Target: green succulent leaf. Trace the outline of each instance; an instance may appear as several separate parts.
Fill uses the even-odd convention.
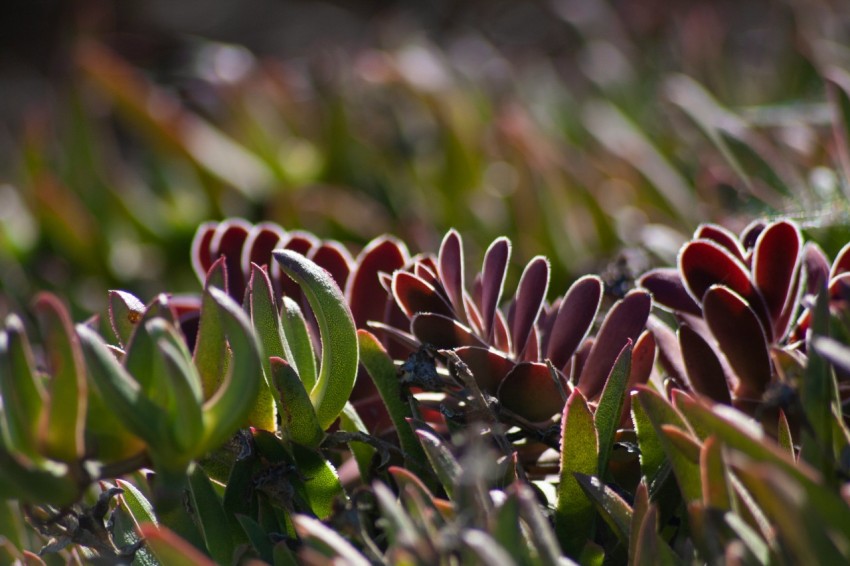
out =
[[[377,482],[373,485],[373,492],[381,510],[381,514],[386,523],[387,535],[390,545],[394,546],[398,545],[407,548],[414,548],[419,541],[421,535],[417,530],[411,518],[398,502],[390,489],[381,483]]]
[[[226,515],[220,498],[216,493],[210,480],[198,465],[189,474],[189,491],[191,498],[192,506],[207,548],[212,558],[219,564],[231,564],[235,549],[234,541],[230,529],[230,524]]]
[[[18,452],[10,452],[0,447],[0,486],[0,494],[9,499],[17,499],[24,502],[34,504],[48,504],[58,506],[70,505],[79,498],[81,489],[78,483],[79,479],[72,474],[66,464],[52,461],[44,461],[37,467],[22,454]]]
[[[230,357],[227,347],[224,325],[218,304],[212,293],[213,288],[226,291],[226,269],[223,256],[213,264],[208,273],[202,296],[199,324],[195,349],[193,354],[195,365],[201,378],[203,391],[205,400],[209,400],[220,387],[226,376],[230,362]]]
[[[74,333],[70,314],[58,298],[51,294],[43,293],[36,297],[34,308],[44,341],[46,360],[50,374],[47,398],[39,429],[41,452],[47,457],[70,463],[82,456],[85,450],[84,441],[84,432],[87,395],[87,387],[83,354],[77,337]]]
[[[204,438],[197,451],[201,454],[220,446],[240,427],[251,421],[251,412],[255,407],[257,398],[263,382],[259,347],[251,329],[250,323],[241,308],[225,293],[213,287],[208,290],[217,307],[220,317],[233,357],[229,370],[221,386],[203,407]],[[265,414],[261,414],[261,420],[265,419]]]
[[[141,525],[147,523],[158,525],[158,521],[151,504],[137,488],[130,482],[117,479],[116,483],[124,492],[118,496],[118,507],[115,511],[122,512],[126,515],[120,523],[116,523],[112,535],[126,546],[139,540],[138,530]],[[156,566],[160,563],[149,548],[143,546],[136,552],[134,564],[138,563],[141,566]]]
[[[316,316],[323,345],[321,367],[316,383],[310,393],[321,427],[326,430],[339,416],[352,391],[357,371],[359,354],[356,331],[352,316],[341,291],[328,272],[298,253],[287,250],[276,250],[273,255],[286,273],[300,285]]]
[[[421,426],[416,426],[415,433],[418,437],[426,455],[448,496],[453,499],[456,484],[461,472],[461,466],[444,442],[434,433]]]
[[[800,393],[800,399],[805,415],[810,426],[802,430],[800,458],[822,472],[829,479],[832,466],[832,398],[834,386],[832,374],[826,361],[817,348],[812,346],[808,348],[809,359]],[[810,337],[829,336],[829,293],[823,288],[818,295],[813,312]]]
[[[135,296],[130,293],[119,290],[114,290],[109,292],[109,317],[111,326],[120,346],[123,348],[129,341],[133,333],[137,323],[141,320],[145,310],[145,306],[143,302]]]
[[[278,393],[275,398],[278,404],[282,437],[286,440],[310,447],[318,447],[325,435],[319,423],[315,410],[303,385],[298,376],[290,365],[283,359],[273,356],[270,360],[271,382]]]
[[[360,474],[362,480],[368,481],[370,477],[372,460],[377,451],[374,447],[363,442],[349,442],[348,445],[357,463]],[[339,430],[346,432],[368,435],[369,432],[353,405],[349,402],[344,408],[339,420]]]
[[[215,566],[215,563],[189,543],[170,530],[164,527],[157,527],[152,524],[143,524],[140,528],[141,533],[159,561],[170,566]]]
[[[557,502],[555,510],[555,530],[564,552],[569,556],[578,557],[584,547],[587,540],[591,539],[594,531],[595,513],[593,502],[587,496],[576,478],[576,473],[590,475],[595,474],[598,468],[598,438],[592,415],[585,399],[577,387],[570,396],[565,406],[562,419],[562,434],[560,460],[560,481],[557,491]]]
[[[318,375],[316,356],[304,314],[297,302],[288,296],[283,296],[282,302],[280,322],[283,333],[286,352],[285,358],[291,363],[304,384],[304,388],[309,392],[316,386]]]
[[[337,472],[329,462],[314,450],[297,445],[292,446],[293,456],[300,472],[304,478],[304,489],[312,511],[321,519],[329,517],[334,511],[336,502],[345,498],[345,494]]]
[[[135,379],[144,395],[160,406],[167,406],[175,401],[170,395],[170,389],[167,385],[161,358],[156,353],[157,346],[154,339],[150,334],[147,323],[157,319],[164,319],[174,324],[173,315],[168,305],[168,297],[161,293],[151,302],[138,322],[131,337],[128,341],[124,358],[122,362],[125,369]]]
[[[729,485],[726,465],[723,457],[721,444],[717,441],[716,437],[709,437],[703,444],[700,454],[700,468],[703,493],[703,503],[707,506],[715,509],[732,510],[732,491]]]
[[[3,400],[3,414],[5,418],[4,443],[11,449],[32,458],[39,458],[38,439],[39,422],[45,403],[45,392],[35,373],[35,365],[30,345],[21,319],[15,315],[9,315],[6,320],[5,331],[0,332],[0,396]]]
[[[621,419],[631,366],[632,344],[630,338],[626,345],[620,353],[602,392],[594,417],[594,422],[597,430],[599,446],[598,467],[598,476],[604,478],[607,472],[608,460],[614,443],[615,435]]]
[[[273,560],[274,547],[267,533],[259,523],[250,517],[245,515],[237,515],[237,519],[242,529],[247,536],[251,544],[259,555],[261,559],[271,564]]]
[[[621,542],[627,544],[629,540],[631,526],[632,510],[628,503],[610,487],[602,483],[599,478],[575,472],[574,476],[579,485],[586,495],[592,500],[600,514]]]

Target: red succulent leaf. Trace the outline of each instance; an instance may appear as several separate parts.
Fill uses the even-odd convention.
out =
[[[522,362],[514,367],[504,379],[498,389],[498,398],[503,407],[515,413],[532,422],[539,422],[547,420],[562,410],[565,402],[561,394],[561,389],[555,382],[547,366],[540,363]]]
[[[487,340],[493,339],[497,308],[502,295],[508,262],[511,254],[511,248],[510,241],[503,237],[493,241],[488,248],[484,258],[481,276],[481,296],[480,303],[482,319]]]
[[[847,272],[839,274],[830,281],[828,290],[831,302],[850,301],[850,272]]]
[[[542,256],[537,256],[530,261],[524,270],[517,288],[514,305],[514,314],[511,325],[511,336],[514,353],[521,358],[526,349],[529,337],[543,305],[548,288],[550,271],[548,260]]]
[[[495,395],[501,382],[516,364],[504,354],[485,347],[465,346],[454,351],[462,361],[467,364],[482,391]]]
[[[656,353],[657,350],[655,338],[651,331],[645,330],[639,336],[632,350],[630,372],[628,382],[628,389],[630,390],[639,384],[643,384],[648,381],[655,363]]]
[[[355,262],[356,268],[347,283],[345,294],[357,327],[364,328],[369,320],[384,320],[384,299],[388,294],[386,289],[382,287],[379,277],[380,273],[388,274],[400,269],[407,263],[409,258],[407,250],[403,243],[391,237],[384,236],[371,241],[361,252]]]
[[[485,347],[484,343],[472,333],[470,329],[461,324],[449,316],[427,312],[421,312],[413,316],[410,325],[411,331],[421,343],[426,343],[440,349],[451,349],[463,346],[474,346]]]
[[[464,299],[465,287],[464,260],[461,237],[456,230],[451,229],[443,239],[438,256],[438,271],[440,279],[457,317],[461,322],[466,323],[467,319]]]
[[[533,326],[530,332],[525,346],[521,355],[517,361],[529,361],[536,362],[540,361],[540,356],[539,333],[537,328]]]
[[[736,235],[727,229],[717,224],[703,224],[695,231],[694,239],[708,239],[717,243],[723,247],[743,263],[745,263],[745,251],[742,246]]]
[[[771,223],[762,231],[755,245],[753,259],[753,280],[763,298],[772,322],[776,324],[791,297],[791,293],[800,260],[800,252],[802,245],[802,237],[797,226],[786,220]],[[774,334],[778,335],[777,329],[774,325]]]
[[[483,323],[480,312],[473,300],[468,294],[464,294],[464,301],[467,317],[467,321],[475,333],[480,336],[486,336],[483,327]]]
[[[241,262],[240,260],[242,272],[246,274],[250,272],[250,267],[252,263],[262,267],[265,266],[271,271],[271,266],[277,263],[272,261],[272,251],[281,246],[286,234],[281,227],[273,223],[260,223],[252,227],[249,232],[242,251]]]
[[[833,263],[829,274],[829,278],[832,279],[841,274],[846,272],[850,272],[850,242],[849,244],[844,245],[838,253]]]
[[[830,277],[830,264],[826,255],[820,247],[815,242],[806,242],[803,249],[803,264],[805,268],[806,278],[806,283],[805,292],[808,294],[815,294],[826,285]]]
[[[593,399],[601,392],[618,356],[629,340],[635,342],[647,323],[652,303],[649,292],[637,289],[631,291],[613,306],[603,321],[578,381],[577,385],[588,399]]]
[[[325,242],[311,251],[309,258],[329,273],[340,288],[345,289],[351,270],[353,260],[349,252],[340,244],[336,242]]]
[[[299,286],[294,280],[284,274],[278,262],[273,262],[273,266],[270,275],[275,284],[276,288],[284,295],[289,296],[303,305],[306,312],[310,310]],[[283,248],[294,251],[306,257],[309,257],[310,251],[321,244],[319,241],[312,233],[301,231],[290,231],[286,240],[282,244]]]
[[[250,224],[240,219],[230,219],[219,224],[214,233],[210,246],[213,259],[223,255],[227,266],[228,292],[240,305],[242,302],[246,285],[246,276],[241,267],[242,250],[251,228]]]
[[[760,398],[770,381],[772,371],[768,349],[768,343],[763,326],[756,314],[743,297],[723,285],[714,285],[707,291],[703,303],[704,317],[722,351],[739,380],[734,394],[740,398]]]
[[[797,275],[794,277],[792,286],[790,290],[788,299],[782,311],[779,316],[774,322],[774,342],[781,340],[788,335],[791,329],[793,317],[798,311],[802,297],[801,290],[803,283],[802,272],[798,268]]]
[[[595,343],[595,337],[590,336],[580,345],[575,354],[562,370],[565,375],[571,376],[571,381],[576,382],[582,374],[585,365]]]
[[[666,373],[681,383],[687,383],[687,375],[685,367],[682,361],[682,355],[679,343],[673,330],[666,324],[654,315],[649,315],[646,326],[648,330],[653,333],[656,345],[659,355],[659,360]]]
[[[212,255],[211,245],[218,222],[205,222],[198,227],[193,238],[191,249],[191,256],[192,266],[199,280],[203,282],[207,274],[215,259]]]
[[[496,311],[496,315],[494,320],[492,340],[491,341],[493,346],[499,350],[505,352],[511,352],[512,348],[508,326],[506,319],[501,311]]]
[[[703,314],[699,305],[687,290],[678,269],[674,268],[658,268],[649,271],[638,279],[638,285],[646,289],[652,293],[654,301],[658,304],[674,311],[691,313],[699,317]]]
[[[720,403],[731,405],[731,398],[725,373],[721,363],[713,347],[688,325],[681,325],[679,329],[679,342],[691,387],[698,393]]]
[[[750,250],[754,247],[761,232],[767,227],[767,222],[761,219],[757,219],[748,224],[742,231],[739,239],[746,250]]]
[[[596,317],[601,301],[603,286],[601,279],[596,276],[585,276],[574,282],[560,303],[552,321],[551,331],[547,333],[549,337],[546,347],[546,357],[558,368],[564,367],[588,333]]]
[[[433,258],[429,255],[419,254],[413,258],[413,273],[424,280],[436,287],[442,287],[438,274],[436,264]],[[439,290],[443,293],[442,289]]]
[[[733,290],[745,298],[754,294],[754,290],[748,274],[747,268],[724,248],[711,240],[694,240],[685,244],[680,252],[678,263],[686,288],[697,302],[701,302],[704,295],[711,286],[717,284],[722,284]]]
[[[405,271],[397,271],[393,274],[392,283],[392,292],[399,306],[408,318],[412,318],[415,314],[424,312],[441,314],[450,317],[454,316],[453,310],[437,292],[434,286],[417,276]]]

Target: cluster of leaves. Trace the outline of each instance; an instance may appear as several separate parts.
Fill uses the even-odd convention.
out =
[[[20,316],[10,315],[0,336],[0,493],[5,501],[0,521],[5,557],[37,561],[106,559],[144,564],[315,563],[480,563],[499,564],[736,562],[762,564],[850,560],[849,430],[843,407],[850,362],[847,272],[850,244],[832,262],[788,220],[753,223],[739,236],[717,225],[702,225],[680,251],[678,267],[653,270],[638,279],[641,285],[604,309],[602,280],[586,275],[549,303],[549,263],[540,256],[528,262],[511,299],[502,300],[512,246],[502,237],[489,246],[480,274],[467,279],[461,234],[448,232],[437,254],[411,255],[402,241],[380,237],[354,257],[339,244],[271,225],[232,220],[199,227],[191,258],[205,289],[198,297],[159,295],[147,305],[125,291],[110,292],[110,343],[99,334],[97,318],[74,327],[63,303],[48,293],[35,298],[32,330]]]

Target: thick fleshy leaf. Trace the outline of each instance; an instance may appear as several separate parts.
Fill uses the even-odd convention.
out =
[[[412,318],[418,313],[435,313],[451,318],[455,318],[451,308],[433,286],[416,275],[403,271],[398,271],[393,274],[392,285],[392,291],[397,303],[408,318]]]
[[[516,365],[505,377],[498,389],[498,398],[504,407],[530,421],[535,422],[546,421],[561,411],[564,405],[564,401],[559,386],[554,381],[549,369],[545,364],[528,362],[523,362]]]
[[[271,393],[272,384],[271,375],[271,370],[268,360],[272,357],[288,358],[292,356],[287,351],[283,337],[279,313],[273,292],[271,281],[268,276],[267,271],[256,264],[252,262],[248,288],[249,292],[248,299],[249,314],[255,333],[263,350],[263,368],[267,383],[267,387],[262,387],[258,403],[267,405],[274,405],[275,400]],[[270,428],[274,428],[273,421]]]
[[[587,541],[593,536],[595,511],[592,502],[584,492],[574,473],[594,475],[598,467],[598,443],[596,430],[591,412],[584,397],[579,389],[574,389],[563,409],[560,466],[560,481],[557,491],[557,501],[555,511],[555,531],[565,553],[571,557],[578,557]]]
[[[660,435],[655,427],[654,422],[669,423],[683,429],[687,427],[683,418],[673,406],[653,390],[646,386],[638,386],[635,391],[631,393],[633,418],[640,451],[640,460],[642,473],[651,492],[655,491],[660,484],[665,468],[669,463],[665,455],[665,448],[660,439]]]
[[[761,323],[755,313],[741,296],[724,286],[717,285],[711,287],[706,293],[703,301],[704,317],[722,351],[739,380],[735,390],[735,395],[740,398],[760,399],[771,379],[772,368],[768,351],[767,340]]]
[[[413,425],[415,432],[432,467],[449,498],[454,498],[455,487],[462,472],[460,464],[443,441],[437,435],[423,427]]]
[[[632,290],[622,299],[615,304],[606,316],[596,337],[578,380],[577,385],[589,399],[593,399],[601,393],[619,355],[630,339],[633,344],[644,329],[650,312],[652,300],[648,292],[641,290]]]
[[[697,333],[690,326],[682,324],[679,329],[679,342],[690,385],[697,392],[719,403],[731,405],[731,397],[724,370],[713,348]]]
[[[201,377],[205,400],[209,399],[220,386],[224,378],[229,361],[224,332],[219,309],[211,294],[211,288],[217,288],[226,292],[226,266],[223,258],[219,258],[211,267],[206,277],[202,299],[198,332],[193,355],[195,364]]]
[[[136,297],[128,292],[122,291],[114,290],[109,292],[109,317],[111,326],[121,348],[127,344],[134,330],[135,326],[142,317],[146,306]]]
[[[234,300],[241,304],[246,286],[246,275],[241,269],[242,251],[252,226],[244,220],[238,219],[230,219],[219,224],[216,229],[210,245],[212,252],[213,259],[224,256],[227,269],[227,288],[228,292]]]
[[[230,564],[233,560],[235,545],[230,529],[230,523],[226,515],[220,498],[216,493],[212,483],[202,470],[200,466],[196,466],[188,476],[189,493],[193,510],[205,542],[207,549],[214,560],[219,564]]]
[[[752,250],[754,247],[760,234],[767,227],[767,222],[762,219],[755,219],[743,229],[740,234],[739,239],[745,250]]]
[[[619,354],[601,395],[594,417],[594,421],[597,432],[598,441],[599,464],[597,473],[598,477],[604,477],[607,471],[609,458],[620,421],[631,367],[632,353],[632,343],[630,339]]]
[[[467,328],[452,318],[440,314],[424,313],[417,313],[410,322],[411,331],[421,343],[427,343],[439,349],[451,349],[463,346],[473,346],[484,347],[484,343]]]
[[[269,222],[264,222],[253,226],[250,230],[245,241],[240,262],[242,271],[247,274],[251,272],[251,265],[255,264],[269,270],[273,267],[272,256],[272,251],[277,248],[286,237],[284,230],[276,224]]]
[[[737,236],[726,228],[716,224],[701,224],[694,233],[694,239],[706,239],[711,240],[722,246],[734,256],[743,263],[746,261],[745,256],[745,252]]]
[[[212,254],[211,244],[218,224],[217,222],[205,222],[198,227],[194,235],[191,248],[191,260],[192,266],[199,281],[203,282],[215,259]]]
[[[672,566],[681,562],[663,539],[657,534],[658,524],[658,510],[654,505],[650,505],[644,516],[637,533],[632,535],[637,538],[634,554],[630,556],[630,564],[637,566]]]
[[[270,357],[270,380],[277,392],[276,399],[278,407],[282,437],[286,440],[298,443],[308,447],[318,447],[324,437],[324,433],[320,425],[308,394],[298,376],[286,361],[278,357]]]
[[[800,401],[809,426],[802,431],[800,459],[809,463],[820,470],[828,477],[833,470],[831,451],[826,448],[833,445],[832,412],[831,408],[836,387],[833,373],[829,369],[821,351],[825,348],[829,351],[829,342],[820,342],[821,350],[813,345],[816,337],[828,336],[830,315],[829,300],[825,291],[821,288],[812,311],[811,328],[807,337],[810,346],[808,350],[809,357],[800,391]],[[841,366],[835,368],[840,370]]]
[[[495,350],[476,346],[466,346],[455,349],[455,352],[463,362],[467,364],[481,390],[491,395],[495,395],[500,384],[516,364],[505,355]]]
[[[353,259],[347,249],[337,242],[324,242],[318,247],[312,250],[308,257],[318,265],[327,271],[341,289],[345,289],[348,278],[351,272]]]
[[[250,322],[242,309],[221,290],[213,287],[208,290],[219,312],[221,324],[232,354],[227,373],[221,385],[204,406],[204,440],[198,448],[200,453],[216,448],[222,444],[239,428],[245,425],[254,406],[260,389],[264,384],[259,346],[251,328]]]
[[[507,490],[509,497],[515,496],[518,504],[520,517],[529,527],[529,537],[542,565],[547,566],[553,566],[564,564],[565,560],[559,547],[558,540],[553,532],[550,521],[544,515],[534,490],[527,484],[522,482],[514,482]],[[566,566],[570,566],[575,563],[566,558],[567,562]]]
[[[488,341],[493,339],[495,317],[497,308],[502,295],[507,268],[511,253],[511,244],[507,238],[502,237],[492,241],[485,254],[481,275],[481,298],[480,305],[484,328]]]
[[[361,356],[361,362],[377,389],[386,407],[398,435],[400,444],[408,466],[419,472],[424,466],[427,470],[425,456],[419,441],[408,424],[406,420],[413,417],[409,404],[404,402],[402,396],[396,369],[392,360],[374,335],[363,329],[357,331]]]
[[[295,230],[288,233],[285,239],[282,243],[282,248],[296,252],[308,258],[311,251],[319,246],[321,242],[316,236],[311,233],[299,230]],[[274,264],[269,275],[280,295],[288,296],[297,302],[301,302],[303,295],[298,284],[289,277],[285,275],[279,263],[273,262]]]
[[[358,365],[358,345],[354,322],[341,291],[327,272],[300,254],[286,250],[277,250],[273,255],[288,275],[298,282],[317,318],[322,344],[322,362],[316,384],[310,393],[321,426],[325,430],[338,417],[349,397],[356,377]]]
[[[158,527],[149,523],[140,526],[140,533],[157,558],[161,563],[176,566],[215,566],[215,563],[189,543],[165,527]]]
[[[831,265],[826,255],[817,243],[813,242],[806,242],[803,248],[802,257],[803,264],[805,271],[805,285],[804,289],[806,294],[816,294],[819,289],[827,284],[829,280]]]
[[[46,394],[41,383],[36,377],[35,372],[36,366],[23,323],[19,317],[13,314],[7,317],[4,331],[0,333],[0,398],[2,398],[5,416],[5,433],[9,437],[4,439],[12,449],[31,457],[37,455],[39,423],[46,400]]]
[[[511,338],[515,355],[521,358],[528,346],[528,340],[545,300],[549,284],[550,268],[548,260],[541,256],[537,256],[528,263],[520,279],[515,296],[514,309],[514,314],[511,325]]]
[[[685,312],[698,316],[702,314],[701,308],[688,291],[684,284],[679,270],[675,268],[656,268],[645,273],[638,280],[638,284],[652,293],[653,300],[660,305],[676,312]]]
[[[791,298],[793,283],[800,261],[800,252],[802,244],[802,236],[797,226],[788,221],[783,220],[771,224],[760,234],[754,249],[752,269],[754,281],[764,299],[770,319],[775,323],[779,319],[787,303]]]
[[[710,240],[695,240],[684,245],[680,252],[678,261],[680,270],[685,284],[692,297],[698,302],[702,302],[704,295],[712,285],[722,284],[748,299],[754,296],[755,292],[745,265],[731,255],[725,248]]]
[[[601,302],[603,286],[601,279],[593,274],[581,278],[572,284],[560,304],[553,322],[547,346],[546,356],[558,368],[564,367],[588,333],[596,317]]]
[[[48,293],[40,293],[36,298],[33,306],[44,342],[45,360],[50,377],[45,405],[42,414],[38,434],[41,446],[41,453],[56,460],[71,462],[82,456],[85,449],[83,436],[87,401],[87,386],[83,354],[68,310],[56,296]]]
[[[836,255],[835,260],[833,261],[829,275],[830,280],[843,273],[850,272],[850,243],[844,245]]]
[[[406,248],[402,242],[388,236],[382,236],[372,241],[364,248],[355,261],[356,269],[349,279],[345,294],[352,312],[353,317],[358,328],[365,328],[367,322],[371,320],[382,320],[384,313],[384,299],[386,292],[381,286],[378,274],[382,272],[388,274],[402,268],[410,258]]]
[[[288,296],[283,296],[280,317],[280,322],[284,337],[283,342],[287,359],[300,378],[308,392],[315,387],[318,377],[318,371],[316,355],[305,315],[296,301]]]
[[[732,510],[732,493],[727,476],[726,467],[722,452],[722,444],[713,436],[706,439],[702,446],[700,456],[700,466],[703,491],[703,502],[705,506],[723,510]]]
[[[466,308],[464,300],[465,286],[465,271],[462,241],[460,234],[452,228],[445,236],[441,244],[438,257],[438,267],[440,279],[458,319],[463,323],[467,322]]]
[[[600,514],[620,541],[624,544],[628,543],[631,529],[632,509],[624,499],[611,488],[603,483],[599,478],[575,472],[575,478],[587,497],[591,499],[596,506]]]
[[[653,334],[658,352],[659,361],[664,370],[673,378],[682,383],[688,383],[688,378],[685,366],[682,359],[682,353],[676,335],[670,327],[654,315],[650,315],[647,321],[646,328]]]

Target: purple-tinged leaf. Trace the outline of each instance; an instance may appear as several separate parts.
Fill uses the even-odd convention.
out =
[[[218,222],[205,222],[198,227],[193,238],[191,249],[191,258],[192,266],[199,280],[203,282],[207,274],[215,259],[212,254],[211,246],[215,231],[218,225]]]
[[[830,280],[843,273],[850,272],[850,242],[849,244],[844,245],[838,253],[832,265],[830,272]]]
[[[633,348],[631,358],[631,366],[627,386],[627,390],[631,390],[637,385],[647,383],[654,367],[657,349],[655,338],[651,331],[645,330],[640,335]],[[625,411],[628,412],[627,406]],[[628,405],[628,397],[626,401]]]
[[[488,248],[484,258],[481,276],[481,312],[487,340],[493,339],[497,308],[502,295],[508,262],[511,254],[511,243],[506,237],[495,239]]]
[[[544,303],[549,283],[550,267],[547,259],[541,256],[537,256],[528,263],[520,279],[515,296],[515,312],[511,326],[511,336],[514,353],[521,358],[527,347],[530,334]]]
[[[384,312],[384,299],[387,295],[387,290],[380,285],[379,273],[389,274],[403,267],[409,259],[409,254],[403,243],[389,236],[383,236],[371,241],[361,252],[355,262],[356,267],[347,284],[345,294],[352,312],[357,328],[365,328],[368,321],[373,320],[383,320]]]
[[[378,276],[378,281],[381,287],[387,294],[387,295],[391,296],[392,292],[392,284],[393,276],[389,273],[381,272],[377,274]],[[368,319],[367,322],[370,320],[377,320],[375,319]]]
[[[828,258],[819,245],[814,242],[806,242],[803,248],[803,265],[805,269],[806,282],[805,293],[815,295],[821,288],[827,284],[830,278],[830,264]]]
[[[504,407],[532,422],[546,421],[562,410],[564,403],[559,386],[555,383],[547,366],[540,363],[523,362],[518,364],[505,376],[498,389],[498,398]]]
[[[227,268],[228,286],[227,284],[228,293],[237,303],[241,304],[246,286],[246,275],[242,270],[241,265],[242,251],[252,225],[241,219],[230,219],[219,224],[215,231],[211,244],[213,260],[224,255]]]
[[[641,290],[632,290],[612,307],[601,326],[578,381],[577,385],[588,399],[593,399],[601,392],[618,356],[630,339],[634,343],[645,327],[651,308],[651,298],[648,292]]]
[[[502,353],[484,347],[466,346],[455,349],[455,353],[468,366],[481,390],[491,395],[495,395],[501,383],[516,364]]]
[[[653,334],[658,352],[661,365],[667,373],[669,375],[681,383],[687,383],[687,374],[685,366],[682,360],[682,353],[675,333],[671,330],[669,326],[654,315],[650,315],[647,321],[646,327]]]
[[[722,445],[716,436],[709,436],[703,444],[700,453],[700,464],[703,493],[703,502],[705,506],[716,509],[728,511],[732,510],[732,493],[727,476],[727,469],[722,452]]]
[[[650,509],[648,489],[645,483],[641,482],[637,486],[632,507],[632,514],[629,532],[630,532],[628,547],[629,565],[631,566],[639,564],[636,558],[638,554],[640,538],[639,534],[646,515]]]
[[[465,287],[464,258],[461,235],[455,230],[451,228],[444,238],[441,244],[438,257],[438,270],[440,279],[457,317],[462,323],[466,323],[467,319],[464,298]]]
[[[716,224],[703,224],[695,231],[694,239],[707,239],[715,242],[723,247],[743,263],[745,262],[745,252],[737,236],[726,228]]]
[[[705,319],[726,358],[739,380],[734,393],[738,398],[761,398],[770,381],[772,372],[767,340],[761,323],[755,313],[740,295],[723,286],[717,285],[710,288],[706,294],[703,304]]]
[[[464,303],[467,316],[467,321],[475,334],[486,337],[480,312],[479,312],[478,308],[473,300],[468,294],[464,294]]]
[[[502,351],[507,353],[511,352],[512,348],[507,322],[501,311],[497,311],[495,317],[493,326],[492,341],[493,346]]]
[[[327,271],[342,290],[346,287],[347,280],[351,272],[353,259],[347,249],[337,242],[325,242],[311,251],[308,257],[318,265]]]
[[[850,348],[834,339],[824,336],[813,336],[811,339],[811,347],[838,370],[846,374],[850,374]]]
[[[694,391],[719,403],[731,405],[731,397],[723,368],[712,346],[708,343],[688,325],[682,325],[679,329],[679,343],[690,384]]]
[[[145,310],[145,306],[140,299],[127,292],[118,290],[109,291],[109,317],[111,326],[114,333],[119,344],[122,348],[127,344],[137,324],[141,318]]]
[[[575,477],[584,492],[594,503],[599,513],[622,544],[628,542],[632,515],[632,510],[628,503],[619,494],[597,477],[591,476],[576,472]]]
[[[748,271],[744,264],[735,258],[724,248],[710,240],[695,240],[685,244],[680,252],[678,261],[685,285],[693,298],[698,302],[702,302],[704,295],[712,285],[721,284],[731,289],[743,297],[748,298],[754,296],[754,289],[749,277]]]
[[[418,313],[434,313],[453,318],[454,314],[451,308],[436,291],[435,287],[419,277],[408,272],[402,271],[397,271],[393,274],[392,285],[392,291],[398,305],[408,318],[412,318]]]
[[[555,367],[560,368],[564,367],[588,333],[596,317],[601,301],[603,286],[601,279],[597,276],[592,275],[579,278],[569,289],[561,302],[554,320],[546,351],[546,358],[550,359]]]
[[[656,303],[673,311],[689,313],[700,317],[702,313],[699,305],[687,290],[678,269],[674,268],[659,268],[648,271],[638,279],[638,285],[651,292]]]
[[[481,340],[472,334],[470,330],[452,318],[441,314],[420,312],[413,317],[410,324],[411,331],[421,343],[427,343],[439,349],[452,349],[464,346],[477,346],[482,347],[486,346]]]
[[[759,219],[753,221],[743,229],[739,238],[745,250],[751,250],[756,244],[758,238],[762,231],[766,228],[767,224],[765,220]]]
[[[274,223],[265,222],[253,226],[248,233],[242,252],[241,267],[243,273],[250,273],[252,263],[262,267],[266,267],[270,272],[273,268],[272,251],[281,245],[287,236],[282,228]]]
[[[536,362],[540,360],[540,350],[538,340],[539,334],[537,328],[533,326],[527,340],[526,345],[521,356],[519,357],[518,361],[529,361]]]
[[[788,221],[783,220],[771,224],[762,231],[755,245],[753,259],[753,280],[765,302],[770,319],[775,323],[779,320],[787,303],[791,298],[795,278],[800,261],[800,252],[802,244],[802,236],[797,226]]]

